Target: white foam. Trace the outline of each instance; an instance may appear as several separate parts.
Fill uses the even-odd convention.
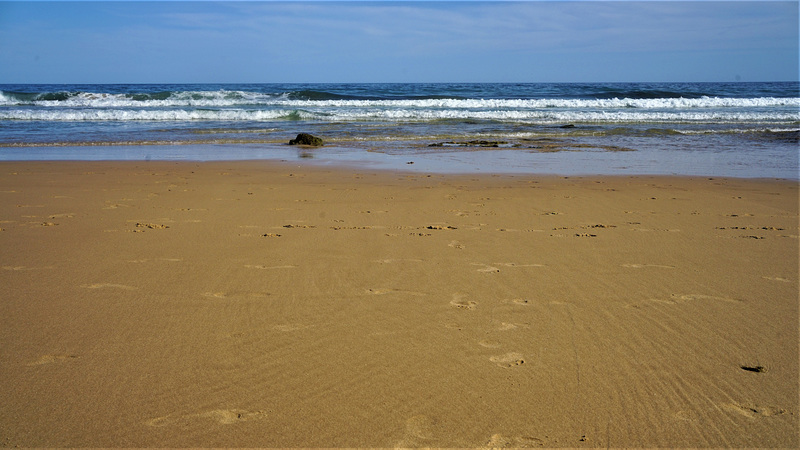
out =
[[[199,109],[178,108],[156,109],[116,108],[111,109],[89,108],[40,108],[0,108],[0,120],[77,121],[264,121],[287,119],[345,121],[373,120],[402,121],[457,120],[490,120],[516,122],[543,123],[575,122],[586,123],[727,123],[746,122],[791,123],[800,120],[799,113],[788,111],[703,110],[699,111],[638,110],[634,109],[616,110],[546,109],[536,110],[430,109],[386,108],[348,109],[312,111],[292,109]]]
[[[35,100],[27,104],[38,106],[56,108],[67,107],[108,108],[143,107],[156,108],[179,107],[216,107],[256,105],[263,105],[272,104],[274,99],[286,98],[282,96],[277,96],[270,94],[263,94],[241,91],[218,90],[220,91],[188,91],[176,92],[163,99],[154,98],[140,99],[144,94],[136,95],[82,92],[62,100]],[[13,100],[18,104],[18,100]],[[153,96],[158,94],[149,94]]]
[[[417,99],[395,100],[354,100],[350,99],[320,100],[291,99],[287,94],[275,94],[240,91],[219,90],[215,91],[189,91],[173,92],[163,99],[152,98],[138,99],[127,94],[117,94],[81,92],[62,100],[34,100],[26,104],[44,107],[122,108],[217,107],[252,106],[296,108],[357,108],[402,109],[500,109],[505,110],[552,109],[667,109],[730,108],[761,108],[784,107],[800,108],[800,98],[780,98],[770,97],[748,98],[724,98],[718,97],[641,99],[623,98],[601,99]],[[23,102],[0,91],[0,105],[13,105]]]
[[[547,109],[551,108],[568,109],[619,109],[626,108],[651,109],[734,108],[771,107],[800,107],[800,98],[730,98],[704,97],[693,99],[678,98],[656,99],[632,99],[628,98],[600,99],[434,99],[408,100],[291,100],[287,99],[275,100],[275,104],[299,107],[368,108],[412,109],[416,108],[437,109]]]
[[[202,120],[237,121],[263,121],[285,119],[421,121],[430,120],[488,120],[542,123],[572,122],[595,123],[639,123],[750,122],[788,123],[800,121],[800,98],[722,98],[718,97],[639,99],[624,98],[602,99],[417,99],[395,100],[355,100],[351,99],[309,100],[292,99],[286,94],[275,94],[240,91],[219,90],[215,91],[186,91],[165,93],[161,100],[158,93],[143,97],[120,94],[81,92],[60,100],[36,100],[24,102],[12,95],[0,91],[0,120],[81,121],[193,121]]]
[[[13,105],[19,104],[18,100],[12,96],[0,90],[0,106]]]
[[[28,120],[51,121],[196,121],[200,120],[229,121],[237,121],[242,120],[257,121],[276,120],[298,114],[300,118],[313,118],[314,114],[285,110],[236,110],[232,109],[220,110],[198,109],[191,110],[181,109],[160,109],[156,110],[136,109],[65,109],[61,110],[39,109],[21,109],[17,110],[0,110],[0,120]]]

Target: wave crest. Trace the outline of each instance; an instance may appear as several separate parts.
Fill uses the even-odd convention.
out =
[[[264,93],[241,91],[220,90],[216,91],[164,91],[148,93],[121,93],[63,92],[32,93],[0,91],[0,106],[30,106],[56,108],[108,108],[233,107],[241,106],[260,107],[309,108],[384,108],[403,109],[426,108],[459,109],[548,109],[552,108],[571,109],[620,109],[627,108],[650,109],[744,108],[800,107],[800,98],[772,97],[742,98],[712,97],[664,97],[656,93],[651,99],[632,96],[583,99],[562,98],[514,99],[482,99],[454,98],[450,96],[423,96],[401,99],[392,99],[344,95],[312,90],[283,93]]]
[[[398,121],[474,120],[531,123],[557,123],[566,122],[589,123],[730,123],[744,122],[797,123],[800,117],[796,111],[777,112],[773,111],[711,110],[707,111],[623,109],[612,110],[558,109],[534,109],[420,108],[361,108],[317,110],[287,107],[264,109],[257,108],[243,109],[176,108],[162,109],[120,108],[22,108],[0,109],[0,120],[47,121],[270,121],[299,120],[352,121]]]

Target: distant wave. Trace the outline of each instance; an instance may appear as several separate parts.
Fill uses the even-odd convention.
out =
[[[290,100],[313,101],[336,100],[365,100],[374,99],[377,97],[337,94],[323,91],[309,90],[303,90],[285,93],[285,97]]]
[[[64,109],[60,110],[46,109],[19,109],[17,110],[0,110],[0,120],[74,121],[234,121],[245,120],[254,121],[277,120],[293,120],[312,119],[319,116],[315,114],[296,110],[245,110],[227,109],[223,110],[201,109],[159,109],[155,110],[139,109]]]
[[[565,98],[510,99],[456,98],[449,96],[416,96],[398,99],[374,98],[335,94],[321,91],[307,91],[276,93],[219,90],[221,91],[167,91],[148,93],[117,93],[61,92],[31,93],[0,91],[0,107],[29,106],[48,108],[108,108],[235,107],[240,106],[298,108],[389,108],[398,110],[420,108],[463,109],[543,109],[552,108],[575,109],[618,109],[623,108],[656,109],[738,108],[800,107],[800,98],[787,97],[730,98],[726,97],[687,97],[655,95],[649,98],[638,96],[619,96],[587,99]]]
[[[588,95],[594,98],[601,99],[626,98],[637,99],[659,99],[682,98],[692,98],[715,97],[710,93],[694,91],[696,92],[676,91],[653,89],[619,89],[607,88],[595,93]]]
[[[284,86],[260,85],[156,85],[143,87],[135,85],[70,85],[38,87],[31,85],[4,85],[0,93],[0,121],[97,121],[330,121],[488,121],[550,124],[566,122],[599,123],[782,123],[797,124],[800,120],[800,100],[789,85],[758,84],[753,86],[704,84],[677,85],[661,84],[514,85],[307,85]],[[25,89],[43,89],[37,93]]]
[[[398,95],[385,94],[381,95],[354,95],[338,94],[325,91],[309,90],[304,90],[286,93],[286,97],[290,100],[311,101],[338,101],[342,100],[363,101],[387,101],[422,100],[435,100],[448,99],[453,100],[466,99],[465,97],[457,95],[412,95],[408,94]]]
[[[283,93],[277,95],[243,91],[233,91],[221,90],[219,91],[166,91],[147,93],[113,93],[91,92],[60,92],[30,93],[7,91],[0,91],[0,106],[79,107],[108,108],[117,107],[166,107],[189,106],[203,107],[269,104],[276,99],[287,99]]]
[[[277,101],[273,104],[309,107],[323,107],[390,108],[400,110],[414,108],[468,109],[524,109],[533,110],[553,108],[572,109],[617,109],[624,108],[657,109],[729,108],[778,107],[800,107],[800,99],[794,98],[732,98],[704,97],[695,99],[683,98],[637,99],[627,98],[597,99],[453,99],[448,98],[403,100],[299,100]]]

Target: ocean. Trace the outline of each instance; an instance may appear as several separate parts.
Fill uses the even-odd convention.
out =
[[[777,83],[509,83],[361,84],[182,84],[0,85],[0,160],[213,160],[276,159],[311,164],[343,164],[388,169],[451,173],[615,174],[655,174],[783,178],[798,179],[798,135],[800,131],[800,82]],[[324,138],[324,148],[301,148],[287,145],[301,131]]]

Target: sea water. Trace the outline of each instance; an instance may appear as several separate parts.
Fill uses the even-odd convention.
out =
[[[488,172],[577,174],[660,174],[798,178],[798,135],[800,131],[800,83],[555,83],[330,84],[0,85],[0,160],[68,159],[73,160],[216,160],[271,159],[294,160],[302,163],[363,165],[379,168],[444,172]],[[301,131],[322,137],[327,145],[319,149],[290,147],[287,142]]]

